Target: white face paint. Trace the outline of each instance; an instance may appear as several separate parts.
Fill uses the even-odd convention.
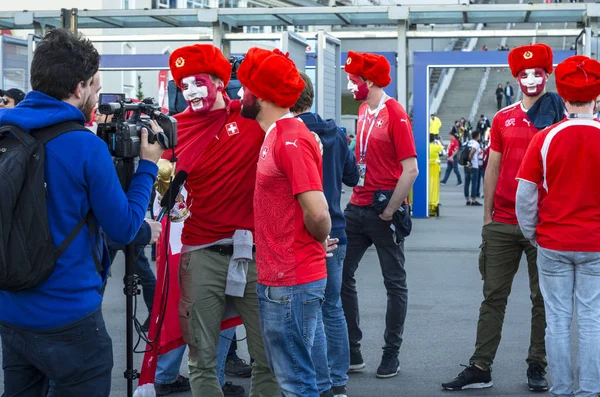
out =
[[[240,87],[240,88],[237,94],[240,100],[244,97],[244,92],[243,87]]]
[[[186,89],[182,91],[184,98],[189,102],[192,107],[194,111],[202,109],[204,101],[202,100],[208,96],[208,88],[205,86],[197,86],[196,79],[193,75],[182,80],[183,84],[186,85]]]
[[[349,76],[347,76],[348,80],[347,89],[353,93],[358,91],[358,87],[355,83],[351,81]]]
[[[525,69],[524,72],[526,74],[526,78],[520,78],[520,82],[522,87],[524,87],[527,91],[527,93],[533,94],[539,91],[539,86],[544,82],[544,77],[538,75],[536,78],[536,69]]]

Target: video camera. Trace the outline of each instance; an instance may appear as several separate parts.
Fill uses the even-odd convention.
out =
[[[174,118],[162,113],[161,108],[153,98],[147,98],[140,102],[134,102],[129,99],[125,99],[125,94],[100,94],[98,112],[104,115],[113,115],[112,121],[108,123],[99,123],[97,133],[107,144],[112,157],[131,158],[139,156],[141,141],[141,130],[145,127],[148,131],[148,142],[152,144],[157,141],[163,148],[168,149],[174,148],[177,143],[177,122]],[[154,132],[150,125],[150,120],[155,120],[164,132],[158,133]]]

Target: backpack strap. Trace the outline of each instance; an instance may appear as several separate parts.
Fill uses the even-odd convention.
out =
[[[94,242],[94,238],[97,237],[97,227],[93,219],[91,208],[86,215],[74,228],[60,245],[59,247],[54,250],[54,258],[56,262],[67,249],[81,231],[83,226],[87,224],[89,229],[92,247],[92,252],[95,265],[100,274],[103,270]],[[48,127],[30,131],[33,136],[44,144],[65,133],[73,131],[87,131],[93,133],[85,128],[81,123],[74,121],[67,121],[55,124]]]
[[[85,128],[85,126],[78,122],[74,121],[67,121],[59,123],[41,129],[33,130],[30,133],[34,136],[44,144],[61,135],[68,132],[75,131],[87,131],[91,133],[91,131]]]

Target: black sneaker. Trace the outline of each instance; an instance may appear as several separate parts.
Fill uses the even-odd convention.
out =
[[[349,372],[357,372],[362,371],[365,367],[366,366],[363,360],[362,355],[360,349],[356,349],[356,350],[351,349],[350,354],[350,365],[348,373]]]
[[[477,201],[473,201],[471,204],[471,206],[482,206],[482,204],[481,203]]]
[[[447,383],[443,383],[442,387],[447,390],[454,391],[469,389],[479,389],[492,387],[493,385],[491,377],[491,371],[485,371],[477,368],[473,363],[464,370],[452,381]]]
[[[225,373],[231,376],[236,376],[244,378],[250,377],[252,372],[252,367],[248,364],[242,359],[234,355],[235,356],[231,359],[226,360]]]
[[[530,364],[527,371],[528,385],[530,391],[548,391],[548,383],[545,377],[546,373],[544,369],[540,365],[536,364]]]
[[[379,378],[389,378],[393,377],[397,375],[399,370],[399,366],[398,353],[394,353],[384,352],[381,363],[377,370],[376,377]]]
[[[183,392],[190,391],[190,386],[189,379],[180,375],[179,375],[176,381],[172,383],[168,384],[160,384],[156,383],[155,386],[156,396],[163,396],[168,395],[172,393],[179,393]]]
[[[470,206],[471,205],[471,201],[467,200],[466,202],[466,206]]]
[[[332,391],[334,395],[334,397],[347,397],[346,392],[346,386],[333,386],[332,389]]]
[[[222,388],[223,393],[225,397],[243,397],[245,393],[245,389],[241,386],[232,384],[233,383],[228,381],[225,384]]]

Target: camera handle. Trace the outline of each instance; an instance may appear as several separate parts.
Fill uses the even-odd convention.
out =
[[[127,397],[133,397],[133,381],[139,377],[138,371],[134,369],[133,358],[134,345],[133,341],[134,329],[133,323],[134,319],[133,302],[134,296],[139,295],[141,291],[138,286],[139,282],[138,277],[134,274],[135,270],[135,245],[131,243],[126,245],[125,254],[125,275],[123,279],[124,285],[123,291],[126,296],[126,369],[123,375],[127,381]],[[117,160],[121,163],[121,167],[117,167],[117,172],[123,189],[126,193],[129,188],[134,174],[134,158],[121,158]]]

